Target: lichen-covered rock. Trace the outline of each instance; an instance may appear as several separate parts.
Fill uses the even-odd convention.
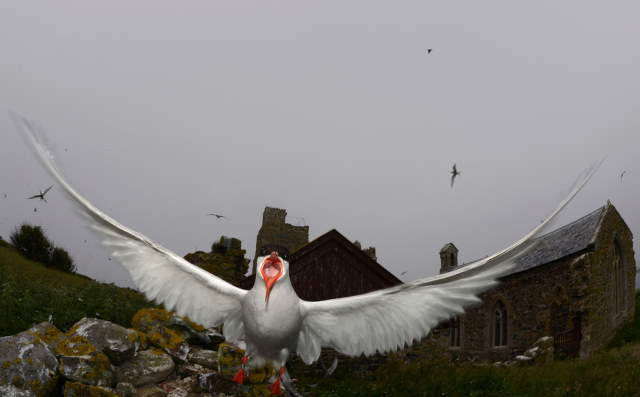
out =
[[[58,356],[86,356],[97,353],[98,351],[97,347],[91,343],[84,336],[71,334],[73,335],[67,336],[55,345],[54,353]]]
[[[137,387],[148,384],[161,382],[168,377],[175,367],[175,365],[171,357],[163,351],[156,349],[152,349],[138,352],[133,358],[127,361],[117,368],[116,373],[117,382],[125,382],[130,383]]]
[[[187,378],[176,379],[169,381],[164,382],[159,385],[163,390],[167,392],[167,397],[187,397],[191,393],[195,391],[197,383],[195,377],[185,377]]]
[[[198,364],[207,368],[216,369],[218,368],[218,352],[210,350],[198,349],[192,349],[188,356],[188,361],[192,363]]]
[[[110,362],[105,353],[95,352],[90,354],[82,356],[61,356],[59,371],[66,379],[83,383],[88,385],[104,387],[111,387],[115,385],[115,376]]]
[[[52,324],[48,322],[43,322],[33,326],[29,330],[22,332],[31,335],[38,338],[44,342],[48,346],[50,350],[54,351],[56,345],[65,337],[64,333]]]
[[[0,385],[0,396],[7,397],[36,397],[35,393],[29,390],[20,389],[10,384],[6,385]]]
[[[190,348],[185,335],[181,332],[169,327],[176,316],[172,313],[165,310],[152,308],[142,309],[135,314],[132,320],[132,326],[137,330],[146,334],[149,342],[153,345],[162,349],[180,361],[186,361]],[[196,326],[198,324],[192,323]]]
[[[69,330],[68,335],[78,335],[84,337],[100,351],[106,354],[114,365],[118,365],[132,357],[140,346],[139,336],[137,332],[107,321],[93,318],[83,318],[78,322]]]
[[[136,329],[146,332],[145,329],[152,329],[159,326],[170,328],[184,338],[190,343],[195,344],[216,344],[224,341],[224,338],[216,328],[211,328],[207,329],[185,317],[178,316],[177,314],[162,309],[149,308],[142,309],[135,314],[132,320],[132,326]]]
[[[219,345],[218,356],[218,373],[223,377],[231,380],[241,366],[242,359],[245,353],[242,349],[227,343],[223,343]],[[268,384],[275,375],[276,371],[270,364],[262,367],[247,369],[245,381],[246,384],[252,384],[252,389],[262,390],[261,385]]]
[[[92,386],[80,383],[74,382],[66,382],[64,390],[64,397],[121,397],[113,389],[102,387],[96,386]]]
[[[55,388],[59,378],[58,371],[58,363],[54,355],[46,344],[39,338],[27,332],[0,338],[0,385],[11,385],[23,391],[30,391],[37,396],[48,396]]]

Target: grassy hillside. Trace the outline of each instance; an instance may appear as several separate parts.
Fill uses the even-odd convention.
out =
[[[26,259],[5,242],[0,242],[0,336],[15,334],[29,328],[32,324],[48,320],[50,313],[53,317],[52,321],[59,329],[66,330],[83,317],[95,317],[107,320],[129,327],[132,316],[140,308],[152,306],[140,293],[130,289],[116,287],[115,285],[100,283],[81,275],[68,273],[49,268]]]

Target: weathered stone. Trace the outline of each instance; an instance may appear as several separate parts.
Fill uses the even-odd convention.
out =
[[[64,390],[64,397],[121,397],[114,390],[109,388],[96,386],[92,386],[81,383],[75,382],[66,382]]]
[[[157,349],[151,349],[139,352],[131,359],[119,366],[116,371],[117,381],[130,383],[137,387],[148,384],[160,382],[168,377],[175,367],[174,363],[170,356],[162,351]]]
[[[76,335],[67,335],[55,345],[55,349],[54,351],[57,356],[86,356],[97,353],[98,351],[97,347],[91,343],[84,336]]]
[[[144,386],[137,389],[137,396],[140,397],[166,397],[167,393],[159,387],[154,385],[146,385],[148,386]]]
[[[189,362],[198,364],[211,369],[217,369],[218,365],[218,353],[215,351],[200,349],[192,349],[187,357]]]
[[[177,331],[169,327],[175,316],[174,314],[165,310],[152,308],[139,310],[134,316],[132,320],[132,324],[135,329],[146,334],[149,342],[153,345],[162,349],[180,361],[186,361],[190,348],[186,337],[182,331]],[[194,322],[193,327],[199,327]],[[201,326],[199,329],[204,330]],[[186,323],[186,319],[182,320]]]
[[[65,337],[64,333],[52,324],[48,322],[43,322],[33,326],[29,330],[22,332],[31,335],[38,338],[44,342],[48,346],[51,351],[55,351],[55,346]]]
[[[83,318],[72,327],[67,334],[72,335],[79,335],[84,337],[97,348],[97,350],[105,353],[113,364],[117,365],[131,358],[135,353],[140,345],[138,332],[134,331],[108,321],[92,318]]]
[[[115,376],[108,358],[104,353],[95,352],[87,355],[79,356],[61,356],[59,371],[66,379],[79,382],[93,386],[110,387],[115,385]]]
[[[0,396],[7,397],[36,397],[35,393],[29,390],[20,389],[10,384],[6,385],[0,385]]]
[[[121,382],[116,385],[116,386],[115,390],[118,395],[122,397],[137,397],[137,392],[135,387],[133,384],[125,382]]]
[[[46,344],[37,337],[26,332],[17,335],[0,338],[0,385],[13,385],[15,388],[33,392],[37,397],[49,395],[56,387],[59,377],[57,372],[58,363],[54,355]]]
[[[196,381],[195,377],[188,377],[180,379],[175,379],[171,381],[165,381],[159,385],[163,390],[167,392],[167,397],[187,397],[190,392],[194,391],[196,385]]]

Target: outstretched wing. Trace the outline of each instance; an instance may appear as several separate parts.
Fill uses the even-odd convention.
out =
[[[505,249],[491,256],[442,275],[417,280],[412,282],[362,295],[316,302],[301,301],[302,326],[298,338],[297,351],[305,363],[311,363],[319,357],[321,347],[331,347],[341,353],[352,356],[363,354],[368,355],[400,349],[426,336],[430,330],[440,322],[463,312],[468,305],[479,302],[478,295],[498,283],[498,278],[512,268],[515,259],[530,249],[535,243],[534,239],[540,232],[582,188],[598,168],[599,164],[590,168],[582,179],[549,217],[521,239]]]
[[[58,169],[49,150],[43,143],[39,127],[23,117],[11,112],[11,116],[17,127],[48,171],[80,209],[88,221],[90,227],[103,238],[102,243],[114,258],[118,259],[128,271],[136,285],[148,298],[163,303],[167,309],[175,311],[207,327],[215,326],[227,321],[237,334],[241,331],[241,324],[237,323],[239,319],[241,301],[246,291],[232,285],[204,270],[188,262],[176,254],[152,241],[143,235],[121,224],[98,209],[69,185]]]
[[[42,192],[42,196],[46,195],[48,192],[53,186],[52,184],[51,186],[44,190],[46,191]]]

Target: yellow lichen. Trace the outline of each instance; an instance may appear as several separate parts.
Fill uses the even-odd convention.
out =
[[[118,394],[103,388],[99,387],[91,386],[76,382],[66,382],[65,385],[64,396],[74,397],[78,396],[99,397],[118,397]]]
[[[88,355],[97,351],[96,347],[88,341],[85,337],[78,335],[67,337],[55,346],[55,353],[59,355],[73,356],[77,356]]]
[[[132,318],[131,323],[134,328],[143,332],[146,332],[148,328],[152,327],[159,322],[167,322],[171,317],[171,313],[165,310],[161,309],[150,308],[146,308],[138,311]]]

